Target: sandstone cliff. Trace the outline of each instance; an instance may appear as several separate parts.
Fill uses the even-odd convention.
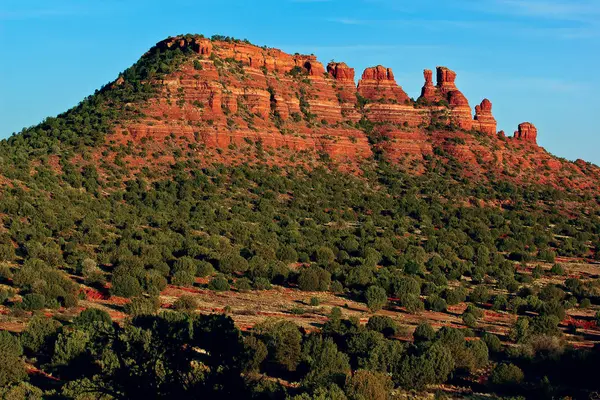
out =
[[[503,133],[497,134],[497,124],[492,112],[492,103],[486,98],[472,110],[467,99],[457,86],[457,73],[445,67],[436,68],[437,83],[433,84],[433,70],[424,70],[425,82],[418,100],[413,101],[397,82],[392,69],[380,66],[365,69],[357,86],[354,69],[341,62],[331,62],[326,67],[312,55],[287,54],[277,49],[255,46],[245,42],[209,40],[198,36],[169,38],[156,46],[163,51],[178,49],[191,50],[194,54],[174,72],[158,82],[161,93],[142,107],[139,119],[123,123],[109,139],[116,142],[142,141],[153,143],[152,151],[160,154],[160,144],[183,139],[189,147],[209,160],[221,162],[245,162],[257,158],[247,149],[257,146],[270,154],[264,162],[279,163],[297,162],[302,154],[324,156],[346,168],[357,170],[376,154],[402,166],[417,165],[415,173],[435,154],[464,163],[465,174],[484,175],[491,171],[519,180],[560,185],[562,177],[568,175],[582,177],[577,185],[583,187],[598,184],[585,176],[580,165],[558,161],[538,146],[531,146],[526,156],[523,145],[536,144],[537,131],[531,123],[521,124],[513,139],[506,139]]]

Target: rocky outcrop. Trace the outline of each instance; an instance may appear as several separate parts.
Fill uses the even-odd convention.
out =
[[[327,72],[335,81],[333,85],[342,108],[342,116],[347,119],[353,122],[357,122],[361,119],[361,115],[358,111],[356,106],[357,100],[356,94],[357,92],[355,80],[355,70],[347,66],[345,63],[332,62],[327,65]]]
[[[421,103],[430,104],[434,103],[447,102],[448,105],[456,107],[469,106],[468,100],[466,98],[458,89],[455,82],[457,74],[448,68],[444,67],[437,67],[437,84],[435,87],[432,82],[433,72],[427,69],[424,72],[425,83],[422,89],[419,100]]]
[[[506,138],[502,130],[496,134],[497,124],[492,112],[492,103],[485,99],[472,111],[466,98],[456,86],[456,73],[444,67],[438,67],[436,85],[431,70],[424,70],[425,83],[418,102],[413,102],[397,83],[391,69],[380,66],[366,69],[356,87],[354,70],[344,63],[332,62],[326,68],[312,55],[290,55],[278,50],[233,40],[211,40],[198,36],[183,36],[162,41],[156,46],[163,51],[183,48],[187,58],[171,73],[154,82],[159,91],[149,101],[131,106],[140,107],[135,118],[121,121],[108,140],[127,146],[130,141],[144,149],[127,156],[131,166],[142,166],[149,162],[168,168],[182,154],[204,165],[263,162],[272,165],[298,165],[309,168],[319,165],[319,160],[328,159],[343,169],[360,172],[363,163],[370,163],[374,153],[389,160],[404,170],[417,174],[426,171],[434,161],[436,168],[458,167],[465,176],[475,179],[487,179],[491,174],[520,183],[532,182],[560,187],[598,188],[600,173],[598,167],[581,162],[571,163],[555,158],[536,145],[537,129],[530,123],[521,124],[513,139]],[[127,83],[125,74],[108,87],[118,89]],[[487,133],[485,137],[470,130]]]
[[[456,86],[455,82],[457,75],[455,72],[446,67],[439,66],[436,68],[437,76],[437,86],[440,91],[445,94],[458,90]]]
[[[358,84],[358,93],[363,97],[369,101],[374,102],[398,104],[403,104],[410,103],[410,98],[400,86],[396,82],[392,69],[380,66],[368,68],[364,71],[361,79]]]
[[[332,78],[341,83],[350,84],[354,87],[355,85],[355,70],[349,67],[344,63],[330,62],[327,67],[327,71],[331,76]]]
[[[400,125],[404,124],[414,127],[427,123],[427,111],[415,108],[410,98],[396,81],[392,69],[381,66],[368,68],[364,71],[357,89],[363,103],[363,111],[366,118],[374,122],[381,123],[391,123]]]
[[[475,116],[474,118],[476,122],[474,125],[474,129],[478,130],[491,135],[496,133],[497,129],[497,123],[496,119],[492,116],[492,103],[488,99],[484,99],[481,104],[475,107]]]
[[[444,67],[437,67],[437,89],[444,100],[446,100],[453,113],[453,122],[461,128],[464,129],[469,130],[473,128],[473,121],[471,115],[471,110],[467,99],[458,89],[455,82],[457,74],[448,68]]]
[[[144,112],[149,119],[130,128],[133,136],[158,135],[182,131],[209,146],[226,147],[231,144],[243,145],[246,137],[277,149],[326,151],[333,159],[356,162],[372,156],[368,136],[354,125],[363,118],[376,123],[371,135],[386,139],[375,147],[393,160],[401,160],[406,157],[420,159],[433,153],[436,138],[445,138],[438,145],[465,162],[477,159],[467,144],[458,146],[452,141],[445,142],[448,136],[462,136],[456,143],[470,140],[458,130],[477,130],[493,136],[497,128],[490,101],[485,99],[475,107],[474,118],[468,101],[456,84],[457,73],[445,67],[438,67],[436,71],[437,83],[433,83],[433,70],[424,70],[425,81],[418,103],[413,102],[397,82],[391,69],[381,66],[367,68],[356,86],[354,69],[342,62],[331,62],[325,67],[313,55],[287,54],[277,49],[256,46],[236,40],[215,41],[201,37],[185,36],[162,41],[157,46],[163,50],[178,48],[192,51],[191,60],[162,81],[164,94]],[[523,124],[515,136],[520,140],[535,142],[535,127]]]
[[[527,122],[521,123],[518,127],[518,131],[515,131],[514,136],[515,139],[536,144],[537,144],[537,129],[532,123]]]
[[[432,80],[433,76],[433,72],[429,69],[425,69],[424,72],[425,83],[422,89],[420,99],[425,102],[429,103],[433,103],[437,102],[441,100],[441,95],[437,89],[434,85]]]
[[[451,111],[451,122],[462,129],[469,130],[479,127],[479,124],[474,124],[471,114],[471,110],[467,99],[457,87],[455,82],[457,74],[448,68],[444,67],[437,67],[436,72],[437,83],[435,87],[432,82],[433,72],[427,69],[424,72],[425,83],[422,89],[421,94],[417,102],[418,104],[431,107],[434,106],[441,106],[448,107]]]

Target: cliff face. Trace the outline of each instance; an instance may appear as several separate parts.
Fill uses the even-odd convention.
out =
[[[180,70],[161,82],[162,94],[145,109],[146,119],[125,127],[135,140],[164,138],[175,131],[210,148],[224,149],[247,146],[249,142],[259,143],[266,148],[289,150],[290,154],[305,150],[325,153],[337,161],[346,162],[369,158],[372,154],[367,137],[352,124],[343,121],[358,121],[361,117],[355,108],[356,100],[356,88],[354,82],[354,70],[342,63],[329,65],[327,70],[314,56],[289,55],[278,50],[261,48],[245,43],[215,42],[205,39],[192,39],[174,38],[158,43],[159,48],[167,49],[191,47],[199,56],[181,66]]]
[[[228,41],[213,41],[199,37],[176,37],[157,43],[160,50],[191,49],[194,54],[175,71],[159,82],[160,94],[143,106],[140,118],[132,122],[124,122],[109,139],[116,142],[153,142],[155,152],[160,150],[159,144],[174,138],[184,140],[208,154],[218,155],[218,162],[240,162],[249,160],[246,148],[257,145],[271,153],[267,162],[286,163],[303,153],[324,155],[341,165],[356,170],[376,153],[402,166],[419,162],[416,173],[432,155],[442,153],[465,164],[465,173],[481,176],[490,170],[526,177],[545,172],[538,182],[560,185],[559,170],[566,174],[585,175],[577,165],[557,160],[536,145],[537,131],[531,123],[521,124],[513,139],[497,133],[497,124],[492,112],[492,103],[486,99],[476,106],[474,116],[467,99],[457,87],[456,73],[444,66],[436,69],[437,83],[433,85],[433,71],[424,70],[425,83],[417,101],[412,100],[397,82],[391,69],[381,66],[366,69],[356,86],[355,71],[344,63],[333,62],[325,67],[312,55],[290,55],[276,49],[258,47],[247,43]],[[583,187],[598,183],[583,177],[577,185]]]

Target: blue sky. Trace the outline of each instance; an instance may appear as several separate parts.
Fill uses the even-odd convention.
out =
[[[492,101],[499,128],[511,134],[520,122],[529,121],[538,126],[540,144],[555,154],[572,160],[580,158],[600,164],[600,134],[597,119],[600,109],[600,74],[597,70],[600,59],[600,0],[298,0],[159,1],[147,0],[3,0],[0,4],[0,43],[4,56],[0,66],[0,138],[68,109],[132,64],[152,45],[165,37],[182,33],[224,34],[292,52],[315,53],[324,64],[333,59],[346,62],[357,70],[357,78],[365,67],[380,64],[393,68],[398,82],[413,97],[417,97],[423,82],[422,70],[440,65],[448,66],[458,72],[457,84],[474,106],[486,97]]]

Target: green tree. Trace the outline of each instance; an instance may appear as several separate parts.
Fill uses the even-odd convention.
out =
[[[422,323],[418,325],[413,334],[414,341],[418,343],[419,342],[425,342],[432,341],[435,337],[436,333],[434,329],[432,328],[430,324],[426,323]]]
[[[42,315],[35,315],[29,322],[27,327],[21,335],[21,341],[25,349],[34,353],[48,350],[56,335],[61,326],[61,323],[51,318],[46,317]]]
[[[317,249],[315,253],[315,258],[316,262],[322,265],[326,266],[331,264],[335,259],[335,255],[333,251],[328,247],[322,246]]]
[[[183,295],[176,300],[173,304],[173,309],[180,312],[191,312],[195,311],[198,306],[198,302],[194,296],[188,295]]]
[[[347,375],[350,371],[348,356],[339,350],[331,338],[324,339],[319,335],[311,335],[305,343],[302,350],[302,361],[308,370],[303,382],[304,385],[310,388],[324,387],[331,383],[339,383],[343,384]]]
[[[90,340],[90,335],[86,332],[79,330],[66,330],[60,333],[59,333],[56,341],[54,345],[54,352],[52,358],[52,364],[56,367],[66,367],[78,357],[83,355],[88,347],[88,344]]]
[[[175,272],[175,273],[172,278],[172,284],[176,286],[180,286],[187,287],[193,286],[193,285],[195,281],[195,277],[194,273],[187,271],[182,270]]]
[[[134,276],[122,274],[113,275],[111,291],[113,295],[122,297],[131,298],[142,294],[142,287],[138,279]]]
[[[496,353],[500,352],[502,348],[502,344],[500,340],[496,335],[488,333],[485,333],[482,338],[482,339],[486,344],[488,348],[492,353]]]
[[[26,379],[27,375],[24,363],[22,359],[23,349],[18,339],[10,333],[6,331],[0,331],[0,388],[6,388],[10,385],[15,384]]]
[[[504,363],[497,366],[492,372],[489,379],[492,384],[499,386],[506,386],[511,387],[519,384],[523,381],[524,377],[524,373],[520,368],[513,364],[508,364]]]
[[[477,286],[471,293],[469,297],[471,302],[476,303],[487,303],[491,297],[488,290],[485,286]]]
[[[95,323],[99,323],[111,325],[112,324],[112,320],[110,316],[106,311],[98,309],[93,308],[89,308],[82,311],[73,321],[74,324],[81,327],[84,327],[88,325],[94,325]]]
[[[228,281],[224,276],[220,275],[219,275],[210,280],[208,287],[209,289],[215,291],[228,291],[230,290],[230,286]]]
[[[244,338],[244,344],[247,349],[249,349],[249,352],[252,356],[248,360],[248,362],[245,368],[245,372],[259,372],[261,365],[268,356],[268,350],[266,345],[261,340],[254,336],[248,336]]]
[[[295,371],[300,361],[302,336],[296,325],[289,321],[268,319],[254,326],[253,331],[257,337],[266,344],[268,351],[268,356],[267,361],[276,370]]]
[[[29,400],[43,400],[43,394],[42,390],[26,382],[19,382],[19,384],[0,388],[0,398],[7,400],[20,400],[24,399]]]
[[[446,382],[451,373],[454,371],[456,364],[450,350],[444,347],[444,345],[440,343],[435,343],[424,354],[431,362],[435,377],[434,380],[435,383],[442,383]]]
[[[248,362],[251,350],[245,346],[241,335],[230,318],[220,315],[193,316],[176,313],[167,313],[160,316],[140,316],[121,326],[115,326],[116,332],[98,331],[85,346],[80,345],[85,341],[80,334],[71,334],[65,339],[56,342],[71,350],[58,353],[63,360],[71,360],[68,372],[76,376],[63,387],[62,396],[79,397],[83,396],[123,398],[163,398],[171,397],[184,398],[200,397],[205,398],[246,398],[245,386],[241,374]],[[74,355],[80,354],[83,347],[86,355],[78,358],[78,368],[74,369]],[[66,369],[60,376],[66,377]],[[78,345],[70,345],[74,340]]]
[[[375,315],[370,317],[366,325],[367,329],[369,329],[381,333],[385,336],[395,336],[399,329],[398,325],[391,317]]]
[[[306,268],[301,271],[298,279],[298,283],[300,290],[305,291],[327,291],[331,283],[331,274],[325,270],[319,267],[311,266],[313,267]]]
[[[371,312],[375,312],[380,310],[386,306],[388,301],[386,290],[378,286],[370,286],[365,293],[365,297],[368,307]]]
[[[354,400],[388,400],[393,387],[393,383],[390,376],[383,373],[363,370],[359,370],[347,378],[346,383],[346,391],[349,399]]]
[[[228,253],[224,258],[219,261],[219,271],[226,274],[238,273],[242,273],[248,270],[248,263],[246,259],[242,257],[238,254],[232,253]]]

